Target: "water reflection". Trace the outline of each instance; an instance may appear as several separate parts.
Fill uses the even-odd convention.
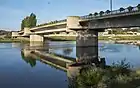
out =
[[[72,53],[73,49],[71,48],[64,48],[63,51],[64,55],[70,55]]]
[[[76,50],[77,62],[90,63],[91,62],[96,63],[94,64],[98,66],[99,62],[98,53],[98,47],[76,47]]]
[[[28,64],[30,64],[31,67],[35,67],[36,65],[36,59],[32,57],[34,56],[31,55],[31,51],[29,50],[23,49],[21,52],[21,56],[24,61]]]
[[[30,43],[30,46],[24,45],[26,46],[22,47],[21,54],[22,58],[26,63],[30,64],[31,67],[35,67],[36,65],[36,61],[39,61],[48,65],[50,65],[50,66],[65,72],[67,73],[68,83],[68,87],[71,88],[76,88],[75,84],[73,79],[80,73],[80,69],[85,65],[81,65],[77,66],[79,65],[72,67],[68,67],[70,66],[66,67],[68,66],[66,65],[71,63],[66,63],[66,62],[61,60],[61,59],[52,58],[50,57],[46,57],[39,55],[38,56],[35,52],[34,54],[35,51],[39,53],[46,54],[51,54],[48,51],[51,49],[47,47],[47,51],[46,49],[46,45],[44,46],[32,45],[32,47]],[[105,66],[105,61],[99,59],[98,56],[98,47],[76,47],[76,53],[77,57],[76,61],[72,60],[71,60],[72,62],[78,64],[76,63],[81,63],[90,64],[91,66],[91,62],[94,63],[95,66],[101,66],[101,65],[103,62]],[[69,47],[67,48],[63,48],[63,51],[64,55],[69,55],[73,50],[73,49]],[[44,49],[45,47],[45,51]],[[70,60],[69,58],[68,60]],[[55,48],[56,50],[56,47]]]
[[[73,78],[79,73],[79,69],[81,69],[82,68],[77,66],[75,67],[67,68],[67,63],[61,60],[52,58],[48,58],[40,56],[39,58],[34,56],[32,53],[32,51],[36,51],[35,50],[41,53],[43,53],[50,54],[51,52],[59,54],[61,54],[62,58],[64,56],[65,56],[69,55],[76,58],[76,63],[89,63],[90,61],[94,63],[93,65],[95,66],[102,67],[102,68],[106,66],[106,62],[105,59],[98,58],[98,47],[75,47],[75,49],[69,46],[68,48],[67,45],[65,45],[65,43],[61,45],[60,43],[58,48],[57,45],[58,44],[51,46],[51,43],[50,43],[46,45],[35,45],[23,47],[22,52],[23,53],[21,53],[24,60],[32,66],[30,67],[35,67],[36,63],[37,60],[43,63],[50,65],[50,66],[62,71],[66,72],[67,74],[69,84],[69,88],[74,88],[75,87]],[[113,60],[117,60],[118,62],[119,58],[117,58],[126,54],[126,51],[127,51],[132,52],[134,48],[128,49],[128,48],[132,46],[129,46],[125,45],[125,48],[123,45],[103,44],[105,45],[99,48],[99,49],[101,53],[107,53],[105,54],[109,56],[113,53],[118,55],[115,55],[118,57],[112,59]],[[76,54],[75,56],[71,55],[73,52],[74,54],[76,50]],[[122,55],[120,55],[116,53],[122,53]],[[127,50],[125,51],[123,51],[125,49]],[[54,50],[58,50],[57,52]],[[64,45],[67,47],[62,46]],[[73,62],[75,61],[73,60],[72,60]],[[138,51],[138,48],[137,49]],[[55,51],[52,51],[53,50]],[[61,50],[61,53],[60,52]]]
[[[138,46],[138,47],[140,51],[140,46]]]

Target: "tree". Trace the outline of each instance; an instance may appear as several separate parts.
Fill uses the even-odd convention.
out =
[[[100,14],[101,17],[104,13],[103,11],[100,11],[99,15]]]
[[[22,30],[26,27],[27,27],[31,28],[36,26],[37,21],[36,16],[34,13],[31,13],[30,16],[25,17],[22,21],[21,24],[21,30]]]
[[[24,27],[29,27],[30,29],[30,17],[28,15],[24,20]]]
[[[140,4],[138,4],[137,7],[140,12]]]
[[[32,12],[29,19],[30,27],[35,27],[37,22],[36,17],[37,16],[33,13]]]
[[[24,20],[22,20],[21,25],[21,32],[24,28]]]
[[[128,9],[128,11],[130,12],[134,9],[132,8],[134,7],[130,6],[126,8]]]
[[[92,13],[90,13],[89,16],[92,16]]]
[[[108,15],[111,11],[110,10],[106,10],[106,12]]]
[[[96,12],[95,11],[94,16],[97,16],[99,14]]]
[[[121,7],[119,10],[120,10],[120,12],[124,11],[125,9]]]

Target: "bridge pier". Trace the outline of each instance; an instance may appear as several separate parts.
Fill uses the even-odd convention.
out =
[[[44,36],[42,35],[30,35],[30,42],[44,42]]]
[[[77,62],[84,63],[88,64],[93,63],[98,66],[99,65],[98,50],[98,32],[93,30],[79,30],[81,31],[77,31],[78,37],[77,35],[76,42],[76,50]]]
[[[78,36],[76,38],[76,46],[81,47],[98,47],[98,32],[93,30],[79,30],[81,31],[77,31]]]
[[[80,18],[81,17],[75,16],[71,16],[67,18],[67,28],[69,29],[77,32],[76,43],[76,50],[77,62],[84,63],[95,63],[97,65],[99,64],[98,51],[98,32],[102,30],[94,29],[94,30],[90,28],[90,24],[87,23],[83,24],[82,24],[79,22]]]

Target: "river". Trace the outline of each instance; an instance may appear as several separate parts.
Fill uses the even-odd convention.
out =
[[[27,46],[29,46],[28,44],[12,43],[0,43],[0,87],[3,88],[11,88],[9,87],[16,88],[32,88],[30,87],[37,88],[68,88],[69,83],[67,75],[68,74],[64,71],[54,67],[48,64],[43,63],[38,60],[28,60],[23,56],[21,51]],[[110,65],[114,62],[120,61],[126,59],[126,62],[130,62],[130,63],[133,67],[134,68],[140,68],[140,47],[134,45],[116,44],[111,43],[99,42],[99,50],[98,52],[100,57],[105,57],[106,63],[106,64]],[[53,41],[55,42],[50,42],[46,45],[43,46],[46,47],[43,51],[48,52],[48,50],[49,48],[49,52],[55,53],[60,55],[69,57],[76,58],[76,43],[72,41],[64,42],[57,42]]]

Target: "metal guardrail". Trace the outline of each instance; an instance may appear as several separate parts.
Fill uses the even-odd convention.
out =
[[[117,15],[126,14],[126,15],[130,13],[133,13],[140,12],[140,8],[139,10],[138,7],[132,7],[132,10],[130,11],[129,12],[128,8],[124,8],[123,10],[117,9],[119,10],[114,10],[111,12],[112,11],[108,12],[103,12],[102,14],[100,13],[95,14],[97,15],[93,14],[83,16],[81,16],[81,19],[85,19],[86,20],[90,19],[91,20],[97,18],[108,16],[113,15]]]

